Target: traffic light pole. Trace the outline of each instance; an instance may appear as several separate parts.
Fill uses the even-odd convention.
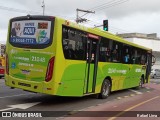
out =
[[[102,25],[96,25],[98,26],[94,25],[94,28],[101,27],[103,27],[104,32],[105,31],[109,31],[108,26],[108,20],[104,20]]]
[[[94,25],[94,28],[101,27],[104,25],[97,25],[99,26]]]

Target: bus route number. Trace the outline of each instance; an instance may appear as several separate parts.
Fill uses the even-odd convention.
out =
[[[40,57],[32,56],[32,61],[37,62],[45,62],[45,58],[44,57]]]

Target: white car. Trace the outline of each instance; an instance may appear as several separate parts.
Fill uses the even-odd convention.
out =
[[[151,72],[151,76],[150,74],[151,78],[155,78],[160,77],[160,69],[152,69]]]

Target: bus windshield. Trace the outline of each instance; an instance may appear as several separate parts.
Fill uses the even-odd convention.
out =
[[[16,47],[31,48],[44,48],[51,44],[52,40],[52,34],[50,33],[53,33],[51,28],[53,28],[53,22],[49,19],[44,19],[39,18],[37,19],[33,18],[29,19],[21,18],[16,18],[18,19],[11,20],[10,33],[10,44],[11,44]]]

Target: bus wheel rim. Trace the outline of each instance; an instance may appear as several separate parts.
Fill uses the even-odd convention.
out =
[[[142,81],[143,79],[141,77],[140,81],[139,86],[142,87]]]
[[[110,85],[107,81],[104,83],[103,91],[103,95],[108,96],[110,88],[109,89]]]

